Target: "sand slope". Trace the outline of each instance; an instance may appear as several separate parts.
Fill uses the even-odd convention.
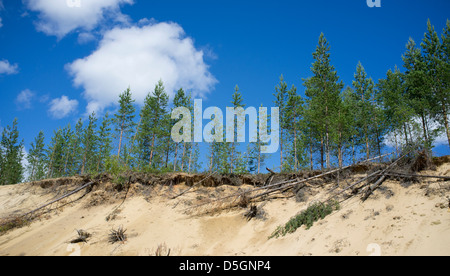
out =
[[[310,229],[300,228],[295,233],[276,239],[267,239],[278,226],[284,224],[293,216],[307,207],[307,203],[297,203],[294,198],[269,200],[263,208],[266,213],[266,220],[255,219],[248,222],[243,216],[244,210],[235,210],[213,215],[196,216],[185,214],[188,200],[198,198],[199,194],[192,192],[174,200],[167,199],[165,192],[148,196],[149,192],[133,191],[124,203],[116,218],[108,222],[106,218],[121,201],[123,195],[115,200],[106,200],[102,190],[94,191],[85,198],[45,215],[28,226],[8,232],[0,237],[0,255],[54,255],[58,256],[79,255],[91,256],[102,255],[154,255],[157,247],[164,244],[170,251],[170,255],[268,256],[305,255],[354,255],[365,256],[373,254],[388,255],[450,255],[450,208],[440,206],[448,204],[449,182],[440,182],[428,179],[421,183],[405,188],[395,181],[388,181],[383,184],[383,189],[379,190],[363,204],[357,196],[343,202],[340,210],[318,222]],[[35,185],[23,184],[15,186],[0,187],[0,218],[13,214],[23,213],[55,198],[56,194]],[[112,244],[108,242],[109,231],[121,226],[127,229],[128,241],[123,244]],[[76,229],[84,229],[93,235],[88,242],[74,245],[68,242],[77,237]],[[449,172],[450,164],[444,164],[435,172],[423,173],[442,175]],[[183,184],[175,188],[175,193],[186,188]],[[236,191],[237,187],[227,187],[229,192]],[[320,200],[320,193],[315,197]]]

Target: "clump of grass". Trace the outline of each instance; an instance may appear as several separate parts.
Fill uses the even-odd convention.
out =
[[[307,209],[291,219],[283,226],[279,226],[273,233],[269,238],[269,239],[287,235],[295,232],[299,228],[305,224],[307,231],[313,226],[314,222],[318,221],[321,219],[323,219],[334,211],[340,208],[338,201],[333,201],[326,204],[324,203],[315,203],[307,208]]]
[[[112,229],[109,235],[109,242],[113,244],[119,242],[124,242],[127,240],[126,231],[126,229],[125,231],[121,225],[117,230]]]
[[[3,234],[4,234],[13,229],[17,229],[25,226],[30,222],[22,217],[11,217],[11,218],[4,220],[0,221],[0,235]]]
[[[70,243],[74,244],[84,242],[82,243],[87,243],[88,240],[91,236],[91,234],[83,230],[76,230],[78,234],[78,237],[72,240]]]
[[[170,256],[171,250],[171,249],[167,247],[168,246],[164,243],[165,244],[160,244],[157,248],[155,252],[155,256],[159,257],[162,256]]]

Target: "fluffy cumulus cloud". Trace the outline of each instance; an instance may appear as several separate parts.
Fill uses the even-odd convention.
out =
[[[56,119],[61,119],[66,117],[77,110],[78,106],[78,101],[76,100],[70,100],[67,96],[63,96],[60,98],[54,99],[50,102],[50,106],[49,111],[50,116]]]
[[[118,22],[128,22],[128,17],[120,12],[120,6],[126,4],[133,4],[135,0],[57,0],[24,0],[28,9],[38,13],[38,19],[36,23],[36,28],[48,35],[54,35],[60,38],[75,30],[90,31],[94,29],[100,24],[106,20],[112,20]]]
[[[196,49],[192,39],[186,36],[184,30],[176,23],[162,23],[154,24],[149,21],[141,21],[139,26],[126,27],[117,27],[105,33],[96,50],[91,55],[67,65],[67,69],[73,78],[74,86],[84,88],[84,96],[88,102],[87,113],[101,110],[117,102],[119,94],[130,86],[134,97],[138,103],[142,104],[147,94],[152,91],[159,80],[163,80],[167,93],[172,97],[175,91],[182,87],[187,91],[191,91],[196,95],[204,95],[212,90],[217,81],[209,71],[208,65],[204,61],[204,52]]]
[[[16,64],[9,64],[11,63],[7,60],[0,60],[0,76],[1,74],[5,74],[9,75],[18,73],[18,65]]]
[[[21,110],[26,109],[30,109],[32,106],[32,101],[35,96],[35,93],[28,89],[24,89],[26,90],[21,91],[17,97],[15,103],[16,101],[17,108]]]

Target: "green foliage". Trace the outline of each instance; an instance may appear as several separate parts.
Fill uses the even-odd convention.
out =
[[[18,121],[15,118],[12,126],[8,126],[3,129],[2,135],[0,143],[0,185],[8,185],[20,183],[23,179],[24,167],[23,169],[22,160],[24,155],[23,150],[24,148],[23,141],[19,141]]]
[[[318,221],[324,218],[329,215],[334,211],[340,209],[339,203],[337,201],[333,201],[326,204],[324,203],[315,203],[308,207],[307,209],[291,219],[283,226],[279,226],[273,233],[269,238],[269,239],[287,235],[295,232],[299,228],[305,224],[307,231],[313,226],[314,222]]]
[[[46,162],[45,164],[46,157],[45,153],[44,134],[41,130],[35,140],[33,144],[32,142],[27,158],[29,166],[28,164],[29,181],[35,181],[42,180],[45,176],[45,170]]]
[[[115,115],[113,121],[115,125],[115,130],[118,135],[119,139],[119,145],[118,152],[117,156],[121,157],[120,156],[122,148],[122,143],[124,143],[132,134],[133,129],[136,123],[133,122],[135,110],[134,104],[133,106],[134,101],[132,98],[131,90],[129,88],[123,92],[119,97],[119,109]]]

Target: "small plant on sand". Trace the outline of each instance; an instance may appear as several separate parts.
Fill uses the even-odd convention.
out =
[[[119,242],[124,242],[127,240],[126,231],[126,229],[125,231],[121,225],[117,230],[112,229],[109,235],[109,242],[113,244]]]
[[[279,226],[268,239],[281,237],[287,234],[293,233],[299,228],[303,225],[305,225],[307,230],[311,228],[315,222],[320,220],[331,214],[334,210],[339,210],[340,207],[338,201],[333,201],[326,204],[324,203],[315,203],[308,207],[307,209],[291,219],[283,226]]]
[[[171,249],[167,247],[168,246],[164,243],[165,244],[160,244],[157,248],[155,252],[155,256],[159,257],[162,256],[170,256],[171,250]]]
[[[87,243],[88,240],[91,236],[91,234],[86,231],[82,230],[76,230],[78,234],[78,237],[72,240],[70,243],[74,244],[84,242],[82,243]]]

